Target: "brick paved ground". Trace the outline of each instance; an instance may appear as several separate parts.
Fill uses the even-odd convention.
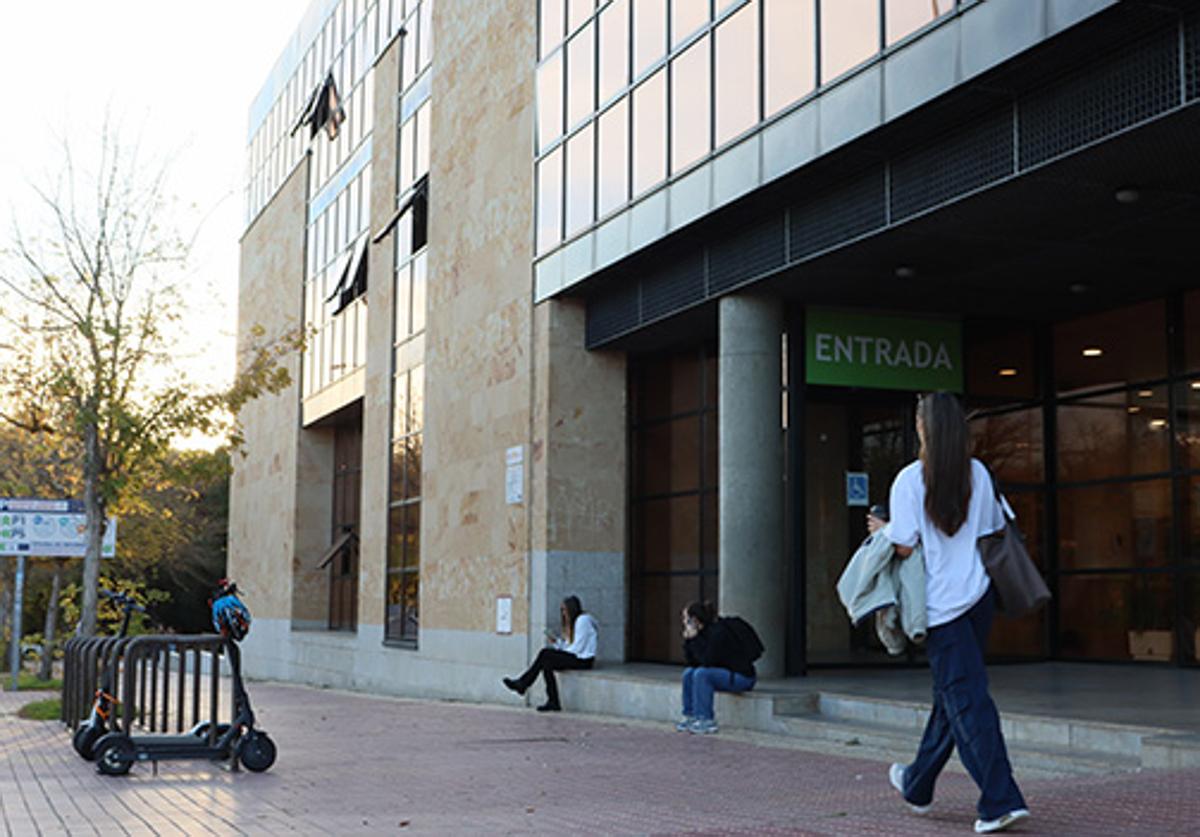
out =
[[[231,773],[205,763],[163,763],[157,776],[144,764],[124,778],[102,777],[75,755],[60,724],[19,720],[10,714],[30,695],[0,697],[0,798],[4,826],[9,834],[274,834],[473,833],[937,835],[971,833],[975,792],[962,773],[945,775],[932,817],[910,815],[887,785],[883,763],[756,744],[727,734],[695,738],[659,726],[603,721],[564,714],[545,717],[529,710],[392,700],[298,687],[255,683],[250,687],[262,724],[279,743],[280,761],[266,774]],[[1159,835],[1196,833],[1200,817],[1200,771],[1154,772],[1027,783],[1024,788],[1035,818],[1019,833],[1065,835]]]

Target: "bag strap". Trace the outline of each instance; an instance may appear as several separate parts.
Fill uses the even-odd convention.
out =
[[[1011,507],[1000,491],[997,480],[994,473],[988,464],[982,460],[979,460],[985,469],[992,485],[994,497],[1005,520],[1010,521],[1015,520],[1015,513],[1012,512]]]

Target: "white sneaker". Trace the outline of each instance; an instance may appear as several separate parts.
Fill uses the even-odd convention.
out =
[[[902,765],[898,763],[893,763],[889,769],[889,780],[891,785],[904,797],[903,781],[906,768]],[[933,804],[919,805],[909,802],[905,799],[906,803],[914,813],[921,814],[925,814],[931,810]],[[978,822],[976,827],[978,831]]]
[[[993,820],[987,820],[977,819],[974,825],[975,833],[991,833],[1005,830],[1019,821],[1029,818],[1030,813],[1027,809],[1021,808],[1009,812]]]
[[[688,728],[689,733],[704,735],[717,733],[719,728],[714,719],[703,719],[697,718],[692,721]]]
[[[679,732],[688,732],[694,719],[690,716],[683,716],[680,721],[677,722],[674,729]]]

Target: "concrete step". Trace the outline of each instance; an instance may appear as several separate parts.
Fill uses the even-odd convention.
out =
[[[916,752],[920,741],[920,731],[866,722],[833,719],[817,713],[776,717],[788,735],[798,738],[825,742],[849,756],[875,758],[888,761],[910,762]],[[1067,775],[1092,775],[1135,770],[1142,766],[1137,758],[1101,752],[1019,744],[1009,741],[1008,745],[1009,757],[1018,778],[1042,778]]]

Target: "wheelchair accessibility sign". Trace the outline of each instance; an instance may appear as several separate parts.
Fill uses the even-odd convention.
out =
[[[846,474],[846,501],[848,506],[853,507],[859,506],[864,507],[869,506],[869,475],[864,472],[848,472]]]

